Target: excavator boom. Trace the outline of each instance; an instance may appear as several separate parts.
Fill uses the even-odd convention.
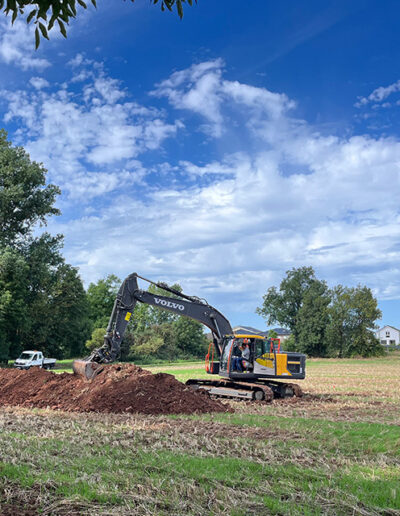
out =
[[[228,320],[217,310],[205,301],[193,296],[189,296],[174,289],[163,283],[155,283],[134,273],[124,280],[117,294],[104,338],[103,346],[94,350],[85,360],[76,360],[73,364],[74,373],[88,379],[95,377],[102,369],[101,364],[111,363],[119,358],[121,343],[134,308],[137,302],[148,304],[177,314],[186,316],[202,323],[211,330],[218,356],[221,354],[223,336],[232,333],[232,329]],[[144,280],[174,295],[175,297],[163,296],[139,289],[137,278]]]

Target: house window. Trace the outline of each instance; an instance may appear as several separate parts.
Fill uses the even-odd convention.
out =
[[[386,340],[382,340],[379,342],[383,345],[386,345]]]
[[[386,338],[390,338],[390,331],[386,331]]]
[[[389,345],[395,345],[396,344],[395,340],[390,340],[389,343]]]

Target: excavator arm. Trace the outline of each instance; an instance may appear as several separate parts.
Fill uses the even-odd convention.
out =
[[[101,368],[100,364],[111,363],[119,358],[121,343],[135,306],[137,302],[143,303],[169,311],[173,313],[191,318],[205,325],[211,330],[216,350],[219,357],[222,351],[222,340],[224,335],[233,333],[230,323],[221,313],[202,299],[184,294],[163,283],[155,283],[134,273],[124,280],[117,294],[107,328],[102,347],[95,350],[84,360],[75,361],[73,365],[74,372],[89,379],[95,376]],[[148,282],[174,295],[174,297],[169,297],[156,294],[140,289],[138,285],[138,278]]]

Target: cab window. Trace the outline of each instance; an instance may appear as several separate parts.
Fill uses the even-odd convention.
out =
[[[267,340],[263,339],[255,339],[255,356],[258,357],[259,357],[269,352],[269,345]]]
[[[225,343],[222,354],[220,362],[220,367],[225,370],[227,369],[227,365],[231,348],[234,340],[235,339],[231,338],[225,341]]]

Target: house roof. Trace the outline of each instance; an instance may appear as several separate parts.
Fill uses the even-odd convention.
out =
[[[268,336],[268,334],[269,330],[265,331],[261,331],[253,327],[245,326],[240,325],[242,326],[236,326],[233,328],[233,332],[236,333],[242,332],[243,333],[252,334],[257,335]],[[291,335],[291,331],[287,329],[279,327],[275,328],[270,329],[275,332],[279,335],[283,336],[287,336]]]
[[[378,332],[385,329],[386,328],[391,328],[397,331],[400,331],[399,329],[393,326],[389,325],[386,325],[382,327],[377,330],[377,332]]]
[[[287,329],[279,327],[277,328],[273,328],[270,330],[274,331],[279,335],[291,335],[291,331]]]
[[[244,326],[236,326],[233,328],[233,332],[237,334],[238,333],[252,334],[255,335],[267,336],[268,332],[263,331],[256,329],[252,327]]]

